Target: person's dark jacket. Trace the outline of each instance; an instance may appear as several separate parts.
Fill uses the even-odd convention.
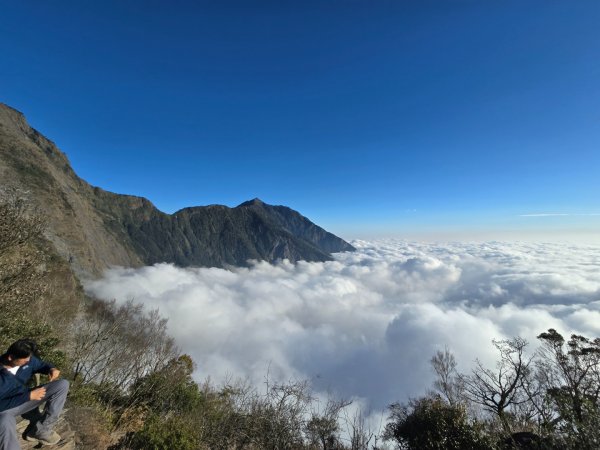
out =
[[[20,405],[30,400],[30,390],[27,386],[28,382],[34,374],[39,373],[47,375],[54,366],[39,359],[32,355],[29,362],[19,368],[15,375],[9,372],[4,366],[0,367],[0,412]],[[0,363],[6,363],[6,355],[0,356]]]

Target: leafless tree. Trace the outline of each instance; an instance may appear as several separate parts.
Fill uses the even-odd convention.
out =
[[[430,362],[438,378],[434,382],[434,387],[437,391],[450,405],[455,406],[464,402],[464,382],[457,370],[457,364],[454,356],[447,346],[444,351],[438,350],[435,355],[431,358]]]
[[[528,401],[523,388],[523,379],[529,375],[533,356],[525,356],[525,349],[528,344],[524,339],[518,337],[510,340],[492,341],[501,356],[494,369],[485,368],[480,360],[476,360],[476,366],[469,375],[462,376],[462,380],[466,397],[471,401],[482,406],[486,410],[496,415],[500,420],[505,432],[511,431],[507,413],[511,409]]]
[[[378,443],[383,428],[384,416],[384,412],[382,412],[378,430],[374,430],[367,422],[367,417],[370,413],[365,413],[362,408],[357,408],[348,416],[348,410],[344,408],[343,421],[346,425],[346,433],[350,439],[348,450],[376,450],[379,448]]]
[[[250,412],[255,418],[255,430],[254,435],[260,448],[276,450],[277,449],[293,449],[301,447],[303,443],[302,431],[305,427],[305,420],[312,397],[308,382],[292,380],[286,383],[271,383],[267,378],[266,385],[267,389],[265,395],[256,397],[252,403]]]
[[[351,401],[330,399],[328,399],[324,408],[320,411],[316,410],[312,411],[310,417],[305,425],[305,429],[308,439],[314,446],[324,450],[333,450],[340,447],[339,437],[340,425],[339,421],[341,411],[352,403]]]
[[[5,253],[8,249],[18,247],[42,236],[45,227],[45,223],[41,214],[34,210],[21,194],[15,191],[0,191],[0,254]]]
[[[72,327],[72,341],[69,353],[73,362],[73,377],[75,381],[110,387],[115,394],[124,393],[131,384],[142,377],[161,368],[178,356],[178,350],[166,330],[166,320],[160,317],[157,310],[145,312],[142,306],[131,301],[119,306],[114,301],[106,302],[99,300],[91,300],[85,311],[78,317]]]
[[[1,191],[0,196],[0,328],[0,345],[4,347],[13,340],[23,337],[23,333],[31,334],[34,327],[33,313],[48,289],[48,284],[45,278],[45,267],[48,257],[47,253],[42,250],[43,239],[44,221],[41,214],[37,213],[19,193],[14,191]]]

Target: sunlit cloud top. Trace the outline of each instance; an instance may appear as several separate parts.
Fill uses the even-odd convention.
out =
[[[150,308],[158,308],[169,320],[169,329],[183,349],[198,362],[197,379],[208,377],[220,381],[233,377],[247,377],[259,386],[267,373],[279,379],[301,378],[310,379],[318,390],[335,392],[345,398],[359,398],[376,408],[423,393],[433,378],[427,362],[435,351],[447,345],[455,352],[462,368],[466,370],[475,358],[492,363],[491,339],[522,336],[535,345],[536,335],[551,327],[568,333],[575,332],[600,337],[600,247],[557,244],[494,243],[441,245],[389,240],[376,242],[354,241],[358,252],[337,254],[335,261],[320,263],[256,263],[250,267],[230,270],[197,268],[182,269],[166,264],[136,269],[112,269],[103,278],[86,284],[87,291],[102,298],[123,301],[133,298]]]

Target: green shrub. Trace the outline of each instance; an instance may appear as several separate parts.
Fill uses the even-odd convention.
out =
[[[469,419],[466,410],[461,406],[453,406],[445,402],[439,397],[424,397],[405,404],[394,404],[390,406],[390,421],[386,427],[385,434],[385,439],[396,441],[401,448],[424,450],[489,450],[494,447],[484,435],[481,425]]]
[[[197,449],[199,445],[192,422],[183,418],[177,417],[173,417],[166,419],[162,419],[154,414],[150,419],[145,422],[144,426],[141,430],[130,435],[128,440],[127,447],[133,450],[190,450]]]

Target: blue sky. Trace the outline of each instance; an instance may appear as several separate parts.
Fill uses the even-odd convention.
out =
[[[125,1],[3,2],[0,23],[0,100],[24,112],[32,125],[57,143],[67,154],[78,174],[93,184],[115,192],[146,196],[166,213],[188,206],[218,203],[233,206],[256,196],[271,204],[286,204],[343,237],[459,233],[466,235],[569,233],[578,230],[594,235],[599,228],[600,150],[600,3],[596,1],[345,0],[341,1]]]

